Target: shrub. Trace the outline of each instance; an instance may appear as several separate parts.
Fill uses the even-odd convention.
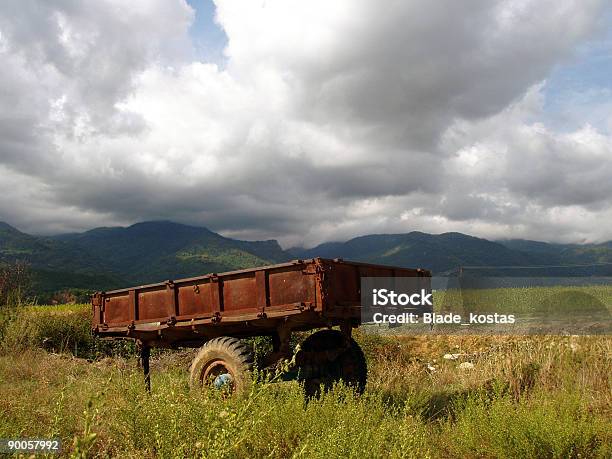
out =
[[[91,331],[91,322],[89,305],[71,305],[70,307],[42,306],[33,306],[21,308],[14,311],[4,330],[2,338],[2,347],[12,352],[25,349],[40,348],[57,353],[68,352],[78,357],[93,359],[104,356],[118,355],[127,356],[135,354],[135,347],[132,342],[116,340],[110,341],[94,337]]]
[[[25,298],[31,286],[32,278],[30,267],[26,262],[17,261],[16,262],[0,264],[0,308],[10,306],[20,305],[25,302]]]
[[[504,458],[523,457],[575,458],[584,457],[609,457],[609,435],[604,434],[607,430],[607,422],[600,417],[591,415],[585,409],[584,404],[576,394],[558,392],[553,394],[541,393],[522,403],[516,403],[512,397],[508,396],[487,400],[477,397],[472,398],[463,403],[459,410],[456,422],[446,424],[444,429],[448,447],[456,456],[488,456]]]

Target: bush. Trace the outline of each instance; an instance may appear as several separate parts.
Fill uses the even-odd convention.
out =
[[[23,304],[31,286],[32,279],[30,267],[27,263],[18,261],[17,262],[0,264],[0,308],[10,306],[20,305]]]
[[[456,422],[446,424],[445,428],[448,441],[449,449],[459,456],[488,456],[504,458],[525,457],[573,458],[586,457],[607,457],[610,452],[609,437],[606,433],[608,422],[601,417],[590,415],[577,394],[559,392],[554,394],[539,393],[526,403],[518,403],[510,396],[487,400],[475,397],[468,400],[459,408]]]
[[[11,322],[13,321],[17,314],[17,309],[14,307],[5,306],[0,308],[0,343],[3,343],[6,330]]]
[[[39,297],[41,301],[45,299],[45,303],[54,305],[67,304],[81,304],[88,303],[94,291],[90,289],[72,288],[71,288],[55,292],[45,297]]]
[[[38,348],[57,353],[68,352],[78,357],[93,359],[105,356],[112,356],[119,355],[126,356],[135,355],[135,347],[132,342],[116,340],[109,341],[94,337],[91,331],[90,305],[73,305],[69,307],[39,306],[24,307],[14,310],[4,329],[2,337],[2,346],[5,351],[11,351]]]

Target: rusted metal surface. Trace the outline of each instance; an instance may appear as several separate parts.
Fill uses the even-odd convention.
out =
[[[225,335],[242,336],[272,335],[280,330],[303,330],[346,324],[357,326],[360,321],[360,277],[413,277],[430,276],[429,270],[409,269],[317,258],[251,269],[202,276],[105,292],[99,292],[92,296],[93,316],[93,330],[98,336],[132,338],[151,346],[199,345],[212,338]]]

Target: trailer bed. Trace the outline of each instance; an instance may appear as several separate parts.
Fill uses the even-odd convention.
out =
[[[359,325],[361,300],[360,283],[361,277],[423,277],[432,275],[427,270],[401,268],[346,261],[315,258],[250,269],[207,275],[105,292],[98,292],[92,296],[93,316],[92,326],[95,334],[104,337],[121,337],[139,340],[149,346],[170,347],[179,346],[198,346],[210,339],[223,335],[242,336],[272,335],[281,325],[292,330],[304,330],[350,323],[353,327]]]

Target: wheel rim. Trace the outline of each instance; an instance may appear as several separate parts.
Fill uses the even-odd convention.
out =
[[[212,387],[219,390],[223,390],[229,392],[233,392],[235,388],[235,382],[233,373],[225,363],[221,360],[214,360],[206,365],[201,374],[201,381],[202,385]]]

